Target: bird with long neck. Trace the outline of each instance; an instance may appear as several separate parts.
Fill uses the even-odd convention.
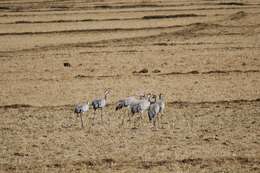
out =
[[[156,119],[160,120],[158,119],[158,115],[160,111],[160,105],[158,103],[157,96],[155,95],[152,97],[154,98],[154,102],[151,103],[148,110],[148,117],[150,122],[154,122],[153,123],[154,128],[155,126]],[[159,121],[158,122],[159,124]]]
[[[151,94],[149,93],[147,94],[143,94],[145,95],[141,96],[140,100],[139,100],[136,102],[130,105],[129,108],[132,114],[132,115],[133,116],[129,116],[130,123],[131,121],[131,117],[132,117],[136,114],[139,114],[141,119],[143,119],[143,112],[149,109],[149,108],[151,101]]]
[[[77,104],[74,109],[74,113],[76,113],[78,118],[78,116],[80,116],[81,122],[81,127],[83,128],[84,127],[83,123],[82,114],[83,114],[89,110],[89,102],[85,102],[87,103]]]
[[[107,103],[107,96],[109,95],[110,91],[110,89],[106,89],[104,95],[105,96],[101,99],[96,99],[92,101],[92,106],[94,110],[94,118],[95,116],[96,110],[99,109],[101,110],[101,120],[103,123],[103,110]]]

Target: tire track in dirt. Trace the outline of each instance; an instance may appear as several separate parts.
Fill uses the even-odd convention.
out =
[[[258,103],[260,102],[260,98],[255,98],[257,99],[252,99],[248,100],[244,99],[231,100],[227,100],[209,101],[196,102],[178,101],[168,101],[165,103],[169,106],[170,105],[174,105],[178,107],[186,107],[198,105],[202,106],[205,105],[217,105],[236,104],[241,104],[254,103]],[[73,109],[75,105],[68,104],[66,105],[45,106],[38,106],[26,104],[12,104],[8,105],[0,105],[0,109],[5,109],[3,110],[12,109],[30,109],[34,108],[41,109],[49,109],[47,110],[54,109],[65,109],[63,108],[69,109]],[[117,104],[115,103],[109,103],[107,106],[109,107],[114,106]]]
[[[194,167],[199,166],[202,168],[211,168],[211,166],[214,166],[228,164],[229,166],[234,165],[252,166],[260,164],[259,158],[241,157],[227,157],[205,158],[193,158],[174,160],[170,160],[148,161],[131,161],[133,160],[126,161],[122,160],[118,161],[112,158],[107,158],[99,160],[86,160],[72,161],[64,163],[49,163],[44,165],[40,165],[34,164],[35,165],[30,165],[30,169],[35,169],[39,167],[55,168],[56,169],[67,168],[71,166],[76,167],[83,167],[87,170],[96,170],[101,167],[114,170],[120,170],[125,169],[130,167],[140,169],[150,170],[156,167],[165,167],[171,170],[170,167],[174,165]],[[26,165],[19,165],[19,167],[13,167],[13,165],[5,163],[0,166],[6,170],[14,170],[18,168],[21,170],[28,169]],[[21,156],[25,155],[22,153],[17,153],[17,155]],[[256,170],[260,170],[257,167]]]
[[[87,10],[120,10],[129,9],[152,8],[156,8],[181,7],[190,7],[198,5],[197,3],[176,4],[166,3],[162,4],[157,2],[153,3],[145,3],[121,4],[115,4],[111,5],[107,4],[97,5],[82,4],[77,6],[71,5],[72,6],[66,5],[51,3],[51,5],[48,3],[44,2],[42,3],[29,3],[31,4],[25,3],[22,4],[12,3],[12,5],[9,3],[3,4],[2,2],[1,7],[1,9],[6,12],[41,12],[62,11],[66,11]],[[225,6],[227,9],[230,5],[231,7],[229,8],[243,8],[260,5],[259,4],[241,3],[211,3],[207,3],[203,2],[205,3],[199,3],[199,5],[207,6]],[[32,7],[28,8],[25,8],[29,5]],[[70,2],[65,2],[68,3]]]
[[[54,15],[61,16],[83,14],[93,14],[112,13],[126,13],[149,12],[177,12],[196,11],[194,12],[201,11],[209,11],[216,10],[214,11],[221,10],[244,10],[257,9],[260,7],[245,7],[237,8],[232,7],[228,8],[216,8],[210,7],[212,8],[194,8],[188,9],[190,8],[184,9],[160,9],[144,10],[140,10],[122,11],[119,10],[115,11],[96,11],[98,12],[90,11],[85,11],[83,10],[79,12],[75,11],[69,11],[69,13],[65,11],[63,14],[60,10],[59,13],[48,13],[40,11],[39,10],[38,14],[18,14],[12,13],[0,14],[0,17],[26,17],[35,16],[33,17],[40,16],[50,16]],[[257,4],[257,6],[259,5],[260,6],[260,4]],[[55,12],[54,10],[53,12]]]
[[[26,21],[26,20],[11,22],[0,23],[1,24],[40,24],[57,23],[69,23],[86,22],[94,22],[111,21],[123,21],[140,20],[145,20],[162,19],[171,19],[176,18],[199,17],[206,17],[206,15],[199,15],[195,14],[191,13],[193,14],[185,14],[167,15],[158,15],[146,16],[146,15],[142,17],[138,18],[118,18],[100,19],[90,19],[72,20],[58,20],[40,21]]]
[[[149,27],[129,28],[110,28],[90,29],[85,29],[65,30],[48,31],[36,32],[2,32],[1,31],[0,36],[19,35],[29,35],[56,34],[71,33],[98,32],[110,32],[129,31],[148,30],[168,29],[177,28],[183,27],[184,28],[190,27],[190,31],[191,30],[194,32],[198,30],[207,29],[214,27],[215,28],[240,28],[244,27],[244,28],[248,27],[252,28],[259,27],[260,25],[260,24],[252,25],[232,26],[215,24],[201,23],[192,23],[194,24],[182,25],[173,25],[167,26],[153,27]],[[175,32],[171,33],[173,32],[163,33],[166,34],[172,34],[176,32],[178,33],[175,34],[178,34],[182,31],[175,31]],[[143,38],[150,37],[154,37],[162,35],[160,34],[157,35],[141,37]],[[133,39],[140,38],[138,37],[131,37],[130,40]],[[120,40],[124,40],[125,38],[120,38],[122,39]],[[127,39],[129,39],[130,38],[126,38]]]
[[[163,166],[168,168],[169,167],[173,165],[184,166],[199,166],[199,165],[204,168],[209,168],[214,165],[224,165],[222,164],[237,165],[250,166],[259,165],[260,163],[259,158],[241,157],[236,156],[238,157],[226,157],[204,158],[193,158],[174,160],[170,160],[148,161],[131,161],[133,160],[126,161],[122,160],[120,161],[116,161],[116,160],[112,158],[108,158],[97,160],[85,160],[75,161],[68,163],[51,163],[44,165],[40,165],[50,168],[65,168],[69,166],[78,167],[86,167],[87,169],[94,170],[98,168],[99,167],[105,167],[113,170],[117,170],[124,169],[128,167],[132,167],[139,169],[152,169],[156,167]],[[9,168],[13,165],[4,164],[6,165],[1,165],[4,167]],[[37,167],[35,164],[34,169]],[[27,169],[25,168],[20,168],[23,169]]]
[[[112,45],[112,43],[117,43],[118,46],[123,42],[129,42],[133,45],[133,41],[138,42],[142,41],[143,42],[149,39],[156,39],[175,36],[180,38],[181,37],[195,37],[199,35],[195,32],[213,28],[215,29],[220,28],[240,28],[238,29],[245,28],[250,28],[255,29],[253,28],[259,27],[259,24],[254,25],[234,26],[221,25],[217,24],[209,23],[194,23],[187,25],[177,25],[162,27],[155,27],[133,28],[116,28],[100,29],[78,30],[65,30],[61,31],[39,32],[32,32],[10,33],[0,33],[1,36],[10,35],[27,35],[42,34],[40,35],[47,34],[45,35],[54,34],[58,34],[65,33],[63,34],[72,33],[97,32],[117,32],[121,31],[124,32],[146,30],[160,30],[165,29],[184,28],[179,30],[175,31],[145,36],[140,36],[128,38],[120,38],[104,40],[99,41],[75,43],[69,43],[61,44],[57,45],[45,46],[34,48],[25,49],[10,51],[1,51],[0,53],[6,53],[19,52],[47,50],[54,50],[62,48],[85,47],[107,47],[108,45]],[[245,31],[241,31],[239,32],[227,32],[221,35],[248,35],[249,33]],[[199,33],[200,36],[217,36],[220,34],[218,33]],[[162,46],[166,45],[164,43],[155,43]],[[256,31],[254,34],[258,34]]]
[[[45,82],[51,81],[55,81],[55,82],[68,80],[77,79],[79,80],[84,79],[102,79],[113,78],[117,79],[130,77],[134,76],[139,77],[145,77],[162,76],[166,76],[185,75],[183,76],[190,75],[208,75],[213,74],[217,75],[220,74],[225,74],[227,75],[235,73],[241,74],[254,73],[260,73],[260,70],[217,70],[208,71],[200,72],[196,70],[192,70],[194,71],[182,72],[171,72],[167,73],[151,74],[132,73],[131,75],[119,75],[121,74],[115,75],[89,75],[79,74],[73,77],[69,78],[70,77],[60,79],[58,78],[50,78],[52,79],[46,78],[41,78],[31,79],[25,78],[19,79],[15,79],[15,81],[47,81]],[[6,80],[0,80],[0,81],[4,82],[5,81],[10,81],[10,79]],[[18,72],[16,73],[20,73],[22,72]]]
[[[219,28],[256,28],[260,26],[260,24],[250,25],[237,25],[239,26],[231,25],[223,25],[211,23],[191,23],[193,24],[183,25],[175,25],[156,27],[148,27],[126,28],[108,28],[86,29],[64,30],[47,31],[37,32],[2,32],[1,31],[0,36],[11,35],[26,35],[47,34],[53,34],[72,33],[93,32],[110,32],[127,31],[143,30],[154,29],[166,29],[182,27],[191,27],[191,29],[195,29],[196,26],[200,29]],[[12,23],[15,24],[24,23],[24,24],[45,23],[63,23],[70,22],[68,23],[74,22],[95,21],[114,21],[135,20],[142,20],[163,19],[175,18],[194,17],[205,17],[205,15],[187,14],[178,14],[174,15],[161,15],[147,16],[143,16],[142,18],[138,18],[116,19],[102,19],[98,20],[98,19],[93,20],[91,19],[75,20],[71,20],[43,21],[17,21],[17,23]],[[227,19],[224,20],[234,20],[233,18],[239,16],[239,13],[234,15],[232,15]],[[240,19],[241,18],[244,16],[240,16]]]
[[[15,32],[3,33],[5,32],[0,33],[0,36],[21,35],[41,35],[46,34],[44,35],[57,34],[61,34],[74,33],[78,33],[101,32],[112,32],[127,31],[131,31],[148,30],[157,30],[166,29],[175,28],[184,27],[180,25],[173,25],[171,26],[153,27],[134,28],[113,28],[95,29],[87,29],[69,30],[52,31],[48,31],[44,32],[45,31],[39,32]]]

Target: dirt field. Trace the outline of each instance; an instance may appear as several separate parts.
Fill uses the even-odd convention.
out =
[[[192,1],[162,0],[36,0],[2,0],[0,4],[0,125],[0,172],[156,172],[242,172],[260,172],[260,2],[256,0],[239,1],[197,0]],[[165,93],[167,103],[166,111],[158,130],[151,128],[146,115],[144,121],[134,126],[128,122],[121,126],[121,117],[127,115],[125,111],[114,112],[116,100],[141,92]],[[90,118],[93,114],[92,109],[84,117],[85,129],[80,129],[80,121],[73,113],[73,107],[77,103],[103,96],[104,88],[111,88],[112,92],[108,99],[109,105],[105,110],[105,122],[101,123],[99,113],[95,125],[91,127]],[[143,69],[147,69],[148,73],[139,73]]]

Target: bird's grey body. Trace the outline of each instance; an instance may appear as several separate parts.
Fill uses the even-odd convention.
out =
[[[129,116],[129,120],[136,114],[140,114],[140,118],[143,119],[143,112],[149,109],[150,103],[151,102],[150,98],[150,94],[143,96],[143,98],[134,102],[133,103],[129,105],[130,113],[131,111],[132,116]]]
[[[79,114],[80,113],[84,113],[88,111],[89,109],[89,104],[87,103],[85,104],[79,104],[75,106],[74,113]]]
[[[74,109],[74,113],[76,113],[78,117],[79,115],[81,119],[81,127],[83,128],[84,127],[83,123],[82,114],[83,114],[89,110],[89,102],[86,103],[78,104],[77,104]]]
[[[141,110],[141,112],[143,112],[147,110],[148,110],[149,106],[150,106],[150,102],[149,98],[148,98],[141,100],[139,103]]]
[[[133,104],[130,106],[130,110],[132,114],[133,115],[137,113],[141,113],[142,112],[142,108],[140,104]]]
[[[100,109],[105,107],[106,105],[106,99],[102,98],[104,99],[97,99],[92,101],[92,106],[94,110]]]
[[[131,107],[133,106],[131,105],[134,105],[140,101],[140,99],[139,99],[134,96],[129,96],[131,97],[128,97],[124,99],[118,101],[116,107],[116,111],[121,110],[119,109],[127,108],[128,121],[129,119],[129,122],[131,118],[130,117],[129,111],[130,112],[134,112],[130,109],[135,109]],[[124,118],[123,116],[121,125],[125,124],[124,123]]]
[[[155,125],[156,119],[159,124],[159,120],[163,117],[161,117],[164,111],[165,107],[165,102],[163,97],[161,93],[159,94],[159,98],[158,100],[156,95],[154,95],[155,100],[154,101],[150,106],[148,110],[148,116],[151,123],[152,120],[154,127]]]
[[[149,108],[148,111],[148,116],[150,121],[151,121],[156,118],[156,117],[160,111],[160,107],[158,103],[154,102],[156,103],[152,103]]]
[[[156,102],[158,103],[160,107],[160,111],[159,111],[162,115],[164,112],[165,106],[165,102],[163,97],[161,93],[159,96],[159,98]]]
[[[142,113],[147,110],[148,110],[148,109],[150,105],[151,100],[150,99],[150,94],[148,95],[143,96],[143,98],[135,101],[130,104],[129,107],[132,113],[133,114],[138,113]]]
[[[136,102],[139,100],[133,96],[131,96],[124,99],[120,100],[119,100],[117,104],[116,109],[117,110],[121,109],[125,107],[128,107],[135,102]]]
[[[107,97],[110,92],[110,90],[105,90],[104,97],[105,98],[100,99],[96,99],[91,102],[93,103],[91,103],[94,110],[94,117],[95,119],[95,113],[97,109],[100,109],[101,111],[101,121],[103,121],[103,112],[102,114],[104,107],[105,109],[105,107],[107,103]],[[94,121],[94,119],[92,120]]]

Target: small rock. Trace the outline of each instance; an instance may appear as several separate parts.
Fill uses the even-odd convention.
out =
[[[169,63],[165,62],[160,65],[162,66],[167,66],[168,64]]]
[[[79,74],[75,76],[73,77],[75,78],[85,78],[87,76]]]
[[[135,71],[132,73],[148,73],[148,69],[146,68],[143,69],[139,71]]]
[[[156,69],[151,72],[153,73],[160,73],[162,71],[158,69]]]
[[[245,66],[247,64],[244,62],[243,61],[242,66]]]
[[[71,67],[71,64],[67,62],[66,61],[63,65],[65,66],[63,67]]]
[[[145,68],[141,70],[140,69],[139,73],[148,73],[148,69]]]

